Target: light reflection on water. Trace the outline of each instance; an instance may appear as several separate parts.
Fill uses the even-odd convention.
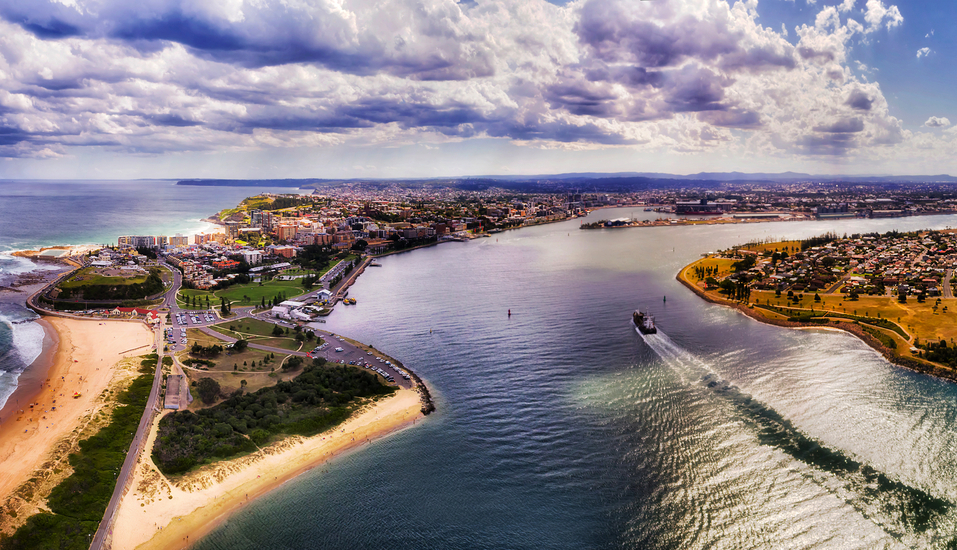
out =
[[[454,243],[381,259],[382,267],[367,270],[350,292],[359,304],[336,311],[323,327],[369,343],[401,359],[437,389],[439,412],[426,422],[302,477],[248,508],[200,543],[199,548],[901,548],[943,545],[955,530],[955,386],[898,369],[848,335],[771,327],[697,298],[673,279],[678,269],[705,252],[768,236],[806,237],[832,230],[839,233],[952,225],[952,217],[579,231],[577,221],[509,232],[466,243]],[[656,314],[662,337],[642,338],[630,324],[630,312],[639,306]],[[602,211],[590,218],[621,216]]]

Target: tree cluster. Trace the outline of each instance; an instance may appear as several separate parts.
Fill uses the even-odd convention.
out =
[[[197,342],[194,342],[189,352],[193,357],[208,358],[214,358],[220,355],[223,351],[223,347],[219,345],[203,346]]]
[[[166,475],[185,472],[197,465],[255,450],[257,445],[265,444],[272,436],[280,434],[312,435],[323,431],[345,420],[349,415],[348,406],[357,398],[389,394],[396,390],[381,383],[378,378],[363,370],[345,366],[336,366],[329,368],[309,367],[295,379],[247,394],[236,394],[213,407],[196,412],[178,411],[166,416],[161,420],[153,452],[153,460]]]

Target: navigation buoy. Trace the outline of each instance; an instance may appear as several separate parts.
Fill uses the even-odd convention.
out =
[[[508,317],[511,317],[511,311],[509,308],[508,313]]]
[[[663,302],[666,302],[666,296],[663,297]]]

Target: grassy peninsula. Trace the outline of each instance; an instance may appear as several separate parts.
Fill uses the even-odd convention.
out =
[[[161,420],[152,456],[159,469],[166,475],[183,473],[196,466],[252,452],[281,435],[315,435],[345,421],[361,399],[393,394],[396,388],[385,385],[374,375],[350,366],[315,366],[308,367],[296,378],[247,394],[241,391],[213,407],[196,412],[180,411],[167,415]],[[200,383],[216,394],[218,388],[202,379]]]
[[[885,234],[825,235],[801,241],[750,243],[709,255],[683,268],[677,276],[678,280],[709,301],[733,307],[761,321],[789,327],[830,327],[852,332],[896,364],[957,381],[957,300],[953,296],[951,280],[957,261],[957,237],[953,231],[921,231],[909,233],[890,232]]]

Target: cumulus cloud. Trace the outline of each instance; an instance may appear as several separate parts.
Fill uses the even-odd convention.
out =
[[[933,51],[928,47],[923,47],[918,50],[916,55],[917,59],[928,56]]]
[[[931,116],[925,121],[924,126],[930,128],[944,128],[949,127],[951,123],[947,117],[941,117]]]
[[[268,0],[145,0],[135,3],[118,0],[32,1],[0,0],[0,156],[61,155],[71,147],[92,147],[145,154],[185,150],[242,150],[267,147],[318,146],[333,143],[389,143],[493,137],[546,146],[635,146],[692,152],[722,147],[765,154],[838,155],[902,142],[908,136],[890,112],[879,85],[859,80],[849,68],[849,41],[902,24],[897,6],[866,0],[862,23],[853,19],[855,0],[820,8],[813,23],[796,28],[796,40],[759,22],[757,2],[583,0],[561,7],[538,0],[505,0],[458,3],[453,0],[326,0],[311,2]]]
[[[883,25],[889,30],[903,23],[903,18],[899,10],[896,5],[885,6],[882,0],[867,0],[865,8],[865,14],[864,18],[868,25],[868,32],[872,32],[879,29]]]

